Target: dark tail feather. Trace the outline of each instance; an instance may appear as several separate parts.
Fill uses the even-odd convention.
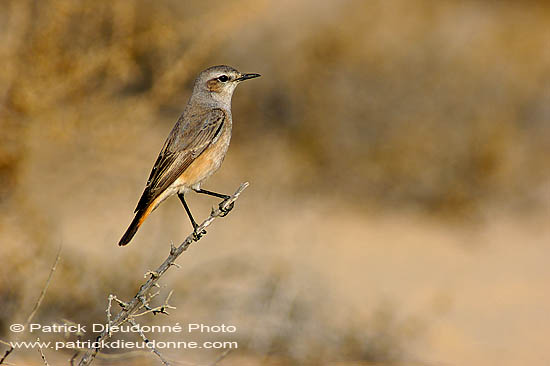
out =
[[[124,246],[128,244],[134,236],[149,212],[149,210],[139,210],[136,214],[129,227],[120,240],[118,244],[120,246]]]

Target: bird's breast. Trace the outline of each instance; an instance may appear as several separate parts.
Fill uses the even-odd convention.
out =
[[[209,177],[219,169],[224,159],[228,149],[231,137],[231,124],[229,123],[224,125],[221,133],[217,139],[200,155],[199,155],[173,184],[179,187],[182,191],[191,187],[200,185],[200,183]]]

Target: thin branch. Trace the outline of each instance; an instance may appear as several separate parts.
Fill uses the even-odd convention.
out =
[[[139,330],[139,333],[145,343],[150,343],[150,341],[145,335],[133,318],[129,318],[128,321],[129,322]],[[162,363],[166,366],[171,366],[168,362],[155,347],[151,346],[151,352],[158,356]]]
[[[62,247],[60,244],[55,261],[52,267],[51,268],[49,275],[45,284],[41,292],[39,297],[26,321],[25,328],[29,325],[35,315],[43,300],[52,278],[55,271],[60,258],[60,254]]]
[[[30,323],[34,317],[42,302],[44,298],[52,278],[55,271],[60,258],[60,255],[62,247],[61,244],[58,249],[54,263],[51,268],[48,277],[44,286],[31,312],[26,321],[24,329],[27,329]],[[7,358],[13,351],[14,347],[7,343],[2,341],[2,343],[9,345],[10,348],[6,350],[6,351],[0,360],[0,365],[4,363]],[[44,362],[47,364],[44,356],[43,358]],[[38,351],[42,354],[41,350]]]
[[[113,299],[118,303],[121,308],[125,308],[128,307],[128,303],[125,302],[119,299],[115,296],[113,294]]]
[[[118,326],[126,322],[132,322],[136,312],[143,306],[142,298],[145,298],[151,289],[156,286],[158,281],[164,274],[167,270],[173,266],[176,259],[193,243],[195,235],[192,233],[177,247],[171,245],[170,252],[168,256],[165,260],[156,270],[149,273],[149,279],[141,286],[139,290],[130,302],[125,303],[114,298],[122,306],[122,310],[112,319],[112,326]],[[196,232],[201,232],[211,225],[214,220],[223,215],[239,197],[249,184],[245,181],[236,191],[232,196],[220,204],[217,208],[213,209],[209,216],[197,227]],[[78,363],[79,366],[91,365],[100,349],[91,347],[87,350]],[[100,342],[110,338],[109,330],[105,330],[96,338],[97,344],[102,344]]]
[[[111,330],[112,323],[111,318],[112,317],[111,312],[111,308],[113,299],[117,297],[111,294],[110,294],[108,298],[108,306],[106,310],[107,316],[107,324],[109,328],[109,336],[111,336],[112,335]]]
[[[74,362],[76,358],[77,358],[80,353],[81,352],[77,349],[75,353],[72,356],[69,361],[70,365],[70,366],[74,366]]]
[[[45,365],[46,366],[50,366],[46,359],[41,347],[40,348],[40,344],[38,347],[38,351]],[[37,342],[40,342],[39,338],[38,340],[37,338]]]
[[[0,364],[3,364],[5,360],[10,354],[14,349],[15,348],[8,343],[9,347],[6,351],[3,356],[0,360]]]
[[[176,309],[176,307],[170,305],[168,302],[174,291],[170,291],[163,304],[163,305],[155,307],[156,308],[151,308],[146,301],[147,300],[142,300],[144,301],[143,306],[146,310],[140,313],[134,314],[136,315],[131,315],[131,318],[135,318],[146,314],[151,313],[154,315],[161,313],[162,314],[169,315],[169,314],[166,309]],[[159,293],[157,293],[153,295],[157,295]]]

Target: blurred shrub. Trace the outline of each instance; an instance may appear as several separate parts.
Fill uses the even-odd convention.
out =
[[[169,129],[181,108],[193,76],[204,67],[228,61],[264,75],[253,88],[243,88],[235,102],[235,142],[231,148],[238,174],[251,179],[260,192],[284,192],[289,201],[300,195],[331,195],[346,204],[392,208],[413,207],[428,213],[471,214],[492,205],[531,209],[541,200],[541,192],[549,183],[550,123],[550,54],[548,50],[550,7],[544,2],[508,2],[396,0],[320,2],[236,1],[123,1],[5,0],[0,3],[0,129],[0,204],[6,205],[0,223],[13,229],[11,237],[2,236],[1,256],[11,260],[3,266],[0,294],[0,329],[15,317],[22,304],[33,304],[41,279],[11,278],[11,273],[47,273],[50,263],[43,255],[54,246],[55,228],[48,225],[56,219],[35,209],[32,202],[8,202],[10,197],[27,195],[25,189],[40,190],[40,184],[20,184],[30,158],[37,165],[45,164],[36,153],[38,144],[55,142],[51,149],[59,152],[51,166],[50,183],[63,184],[56,167],[73,162],[77,167],[70,172],[86,178],[97,173],[91,161],[119,166],[142,158],[128,147],[138,145],[128,132],[140,124],[142,136],[155,129]],[[394,360],[400,353],[402,327],[385,311],[373,315],[374,328],[318,322],[328,314],[322,306],[324,288],[298,297],[282,271],[251,277],[250,286],[243,294],[203,287],[203,283],[190,285],[208,314],[234,311],[267,316],[277,326],[273,332],[243,336],[251,352],[275,354],[299,362],[343,351],[341,358],[360,360]],[[85,272],[80,265],[82,252],[66,253],[67,261],[57,275],[79,286],[50,288],[52,295],[41,308],[45,317],[72,314],[72,320],[104,319],[103,306],[81,299],[90,294],[105,300],[105,288],[128,288],[127,297],[138,283],[124,275],[139,269],[120,266],[105,276],[98,275],[96,284],[85,288],[84,279],[95,275],[93,266]],[[98,178],[98,187],[113,194],[128,189]],[[76,189],[88,181],[74,176]],[[335,334],[333,340],[316,335],[325,333]],[[101,262],[104,257],[96,255],[91,262]]]
[[[67,116],[67,110],[80,110],[84,104],[93,111],[109,111],[96,128],[125,128],[124,117],[130,118],[136,105],[158,112],[169,106],[170,124],[181,108],[183,94],[195,72],[220,59],[240,59],[267,72],[257,94],[237,102],[236,110],[246,117],[247,129],[237,134],[233,150],[258,151],[258,142],[267,139],[284,147],[277,155],[288,154],[287,168],[268,177],[264,167],[275,158],[270,154],[243,163],[264,172],[266,182],[278,177],[284,190],[289,185],[301,192],[331,192],[349,201],[393,207],[410,205],[432,212],[466,213],[487,204],[529,204],[537,201],[537,188],[549,181],[545,156],[549,153],[548,56],[546,50],[548,15],[547,6],[531,2],[513,3],[402,1],[349,1],[333,6],[329,16],[306,16],[307,2],[286,20],[288,27],[283,30],[264,8],[266,3],[240,1],[229,5],[219,2],[213,4],[136,1],[109,3],[104,2],[47,0],[43,1],[6,1],[1,4],[3,22],[1,55],[5,65],[0,96],[5,143],[0,150],[0,177],[4,191],[14,188],[18,159],[24,157],[26,123],[61,124],[65,135],[94,121],[86,115]],[[241,35],[243,26],[256,30],[257,38]],[[239,35],[239,42],[224,42]]]
[[[549,96],[550,55],[545,50],[549,32],[544,27],[550,20],[548,6],[533,2],[515,3],[401,1],[348,2],[329,19],[302,34],[289,59],[272,66],[274,78],[280,79],[277,87],[267,84],[265,93],[270,101],[257,116],[269,130],[277,126],[285,131],[283,139],[289,139],[298,170],[296,183],[304,191],[329,192],[344,199],[390,207],[413,206],[428,212],[457,214],[470,213],[489,204],[533,209],[540,200],[539,190],[548,183],[549,173],[547,157],[550,151]]]

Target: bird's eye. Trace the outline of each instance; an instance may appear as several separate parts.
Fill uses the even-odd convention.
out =
[[[218,80],[222,82],[227,82],[229,79],[229,77],[225,75],[220,75],[222,76],[218,77]]]

